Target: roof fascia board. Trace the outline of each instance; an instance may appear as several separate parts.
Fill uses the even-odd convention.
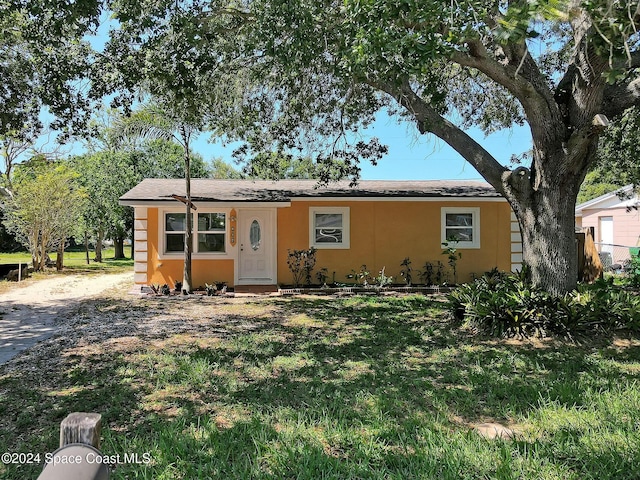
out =
[[[289,207],[292,202],[284,202],[280,201],[276,202],[246,201],[198,201],[196,200],[191,202],[197,207],[200,208],[216,207],[221,208],[232,208],[247,207],[256,208]],[[124,206],[139,207],[172,207],[181,206],[183,205],[176,201],[154,200],[119,200],[119,204]]]
[[[223,207],[236,208],[242,206],[260,208],[276,207],[279,208],[291,206],[291,201],[321,202],[434,202],[479,202],[483,203],[496,202],[502,203],[507,201],[504,197],[308,197],[306,196],[302,197],[292,197],[290,202],[281,202],[235,201],[193,201],[194,206],[206,208],[209,207]],[[168,207],[176,206],[177,201],[151,200],[120,200],[119,204],[124,206],[141,207]]]
[[[619,193],[623,193],[626,194],[631,193],[633,187],[632,185],[628,185],[619,189],[600,196],[576,206],[576,213],[581,212],[587,209],[598,208],[597,205],[608,201],[614,198],[617,198]],[[612,205],[608,205],[602,208],[610,208]],[[624,200],[617,199],[621,204]]]
[[[449,197],[445,196],[437,197],[377,197],[351,197],[345,196],[325,197],[303,196],[292,196],[291,201],[310,201],[317,202],[321,201],[332,202],[342,202],[346,201],[365,202],[369,201],[384,202],[506,202],[505,197],[477,197],[473,196],[461,197]]]

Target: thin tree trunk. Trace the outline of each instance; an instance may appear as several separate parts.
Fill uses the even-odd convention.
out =
[[[61,240],[58,246],[57,252],[56,265],[56,270],[58,271],[62,271],[64,267],[64,256],[65,244],[64,240]]]
[[[102,228],[98,228],[97,236],[95,248],[95,257],[94,261],[99,262],[97,263],[102,263],[103,259],[102,258],[102,245],[104,237],[104,232]]]
[[[191,211],[191,188],[190,165],[190,157],[189,144],[188,139],[184,142],[185,154],[184,152],[185,172],[186,204],[186,226],[185,239],[183,283],[182,288],[189,294],[192,290],[192,250],[193,240],[192,242],[193,231]],[[183,138],[187,138],[185,133],[183,131]]]
[[[39,245],[38,243],[39,235],[35,235],[33,231],[31,231],[29,237],[29,249],[32,259],[32,266],[34,271],[39,271],[38,257]]]
[[[40,271],[44,271],[46,266],[47,258],[46,244],[47,242],[45,238],[41,237],[40,251],[39,268]]]
[[[90,264],[90,260],[89,241],[88,233],[86,230],[84,233],[84,241],[86,260],[86,264],[88,265]]]

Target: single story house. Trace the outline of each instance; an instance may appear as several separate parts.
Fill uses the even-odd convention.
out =
[[[466,281],[495,267],[503,271],[521,268],[522,248],[519,227],[507,202],[489,184],[479,181],[361,181],[353,188],[346,181],[319,187],[316,180],[291,180],[271,181],[192,179],[193,226],[192,280],[194,288],[223,281],[239,290],[242,286],[292,284],[292,275],[287,265],[288,250],[317,249],[315,271],[326,267],[329,282],[347,282],[347,275],[365,264],[374,277],[384,267],[387,275],[402,283],[401,264],[406,257],[410,258],[414,270],[420,270],[427,261],[436,266],[439,260],[448,269],[446,256],[442,254],[442,243],[453,237],[462,257],[457,263],[458,281]],[[120,203],[135,208],[134,256],[135,260],[135,282],[141,285],[173,283],[182,280],[186,206],[176,199],[185,196],[185,182],[181,179],[146,179],[121,197]]]
[[[592,228],[594,232],[593,237],[605,267],[615,264],[622,264],[631,257],[629,252],[640,245],[640,197],[634,192],[632,184],[613,192],[608,193],[576,206],[576,228]]]

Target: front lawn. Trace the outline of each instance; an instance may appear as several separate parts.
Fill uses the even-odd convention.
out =
[[[115,298],[85,304],[55,338],[15,363],[0,368],[0,449],[4,452],[49,452],[57,447],[59,423],[70,411],[95,411],[103,414],[103,454],[149,454],[150,464],[120,463],[111,478],[162,479],[248,478],[265,479],[415,479],[501,478],[614,479],[640,477],[640,341],[600,339],[592,345],[575,346],[550,342],[487,341],[476,339],[450,321],[440,298],[409,296],[394,298],[369,297],[232,300],[216,298]],[[498,422],[518,432],[514,441],[485,440],[472,427],[482,422]],[[1,479],[36,478],[41,468],[36,465],[0,466]]]

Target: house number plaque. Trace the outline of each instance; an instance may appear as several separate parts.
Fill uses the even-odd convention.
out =
[[[237,217],[236,210],[232,209],[230,212],[229,218],[230,222],[230,242],[231,246],[235,246],[236,245],[237,223]]]

